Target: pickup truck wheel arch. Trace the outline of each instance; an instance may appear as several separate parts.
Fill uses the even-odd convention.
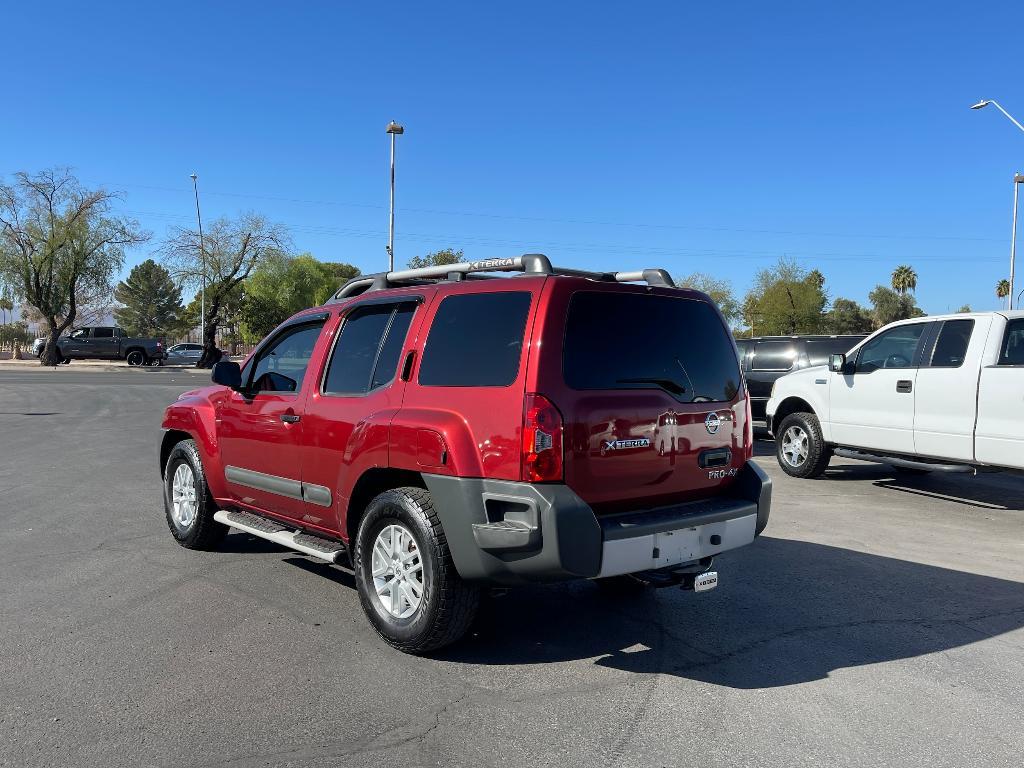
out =
[[[785,418],[793,413],[806,413],[815,415],[815,411],[809,403],[799,397],[791,396],[782,401],[779,405],[773,417],[773,431],[777,440],[780,435],[779,428]]]

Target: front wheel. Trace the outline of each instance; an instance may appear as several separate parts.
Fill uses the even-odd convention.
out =
[[[215,521],[213,515],[218,510],[206,483],[201,457],[193,440],[183,440],[175,445],[168,458],[164,471],[164,503],[166,520],[171,533],[180,545],[190,549],[211,550],[217,548],[227,531],[227,527]]]
[[[480,597],[480,589],[463,581],[455,568],[442,526],[433,507],[430,493],[422,488],[406,487],[386,491],[372,500],[360,523],[355,543],[354,570],[361,604],[374,629],[387,643],[406,653],[419,654],[439,649],[460,639],[468,630],[476,614]]]
[[[816,478],[821,476],[827,467],[831,457],[831,450],[822,437],[819,421],[814,413],[791,413],[782,420],[776,432],[777,436],[776,443],[777,459],[784,472],[791,476],[801,478]]]

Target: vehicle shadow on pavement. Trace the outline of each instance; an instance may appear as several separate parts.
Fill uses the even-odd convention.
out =
[[[590,582],[513,590],[485,607],[470,638],[437,656],[446,661],[490,665],[542,664],[594,658],[597,665],[630,672],[666,674],[738,689],[787,686],[825,678],[834,670],[911,658],[965,646],[1024,627],[1024,584],[825,545],[763,537],[749,547],[719,559],[722,587],[700,596],[673,588],[612,595]]]

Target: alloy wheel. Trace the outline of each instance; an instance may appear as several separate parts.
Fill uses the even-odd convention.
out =
[[[389,524],[379,532],[373,544],[371,560],[371,571],[376,597],[383,609],[396,618],[405,619],[415,614],[421,603],[424,587],[423,566],[419,549],[411,532],[402,524]]]
[[[809,454],[809,437],[807,433],[802,427],[794,425],[788,428],[785,432],[782,439],[782,457],[790,467],[798,468],[805,463]]]
[[[198,507],[197,491],[194,472],[189,464],[183,463],[176,468],[172,483],[172,511],[174,519],[178,526],[183,529],[189,528],[195,519]]]

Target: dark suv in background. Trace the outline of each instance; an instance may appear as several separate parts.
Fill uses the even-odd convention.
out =
[[[743,373],[746,379],[751,401],[752,416],[755,421],[763,421],[774,382],[782,376],[796,370],[827,364],[830,354],[845,354],[866,335],[808,335],[804,336],[768,336],[737,340]]]

